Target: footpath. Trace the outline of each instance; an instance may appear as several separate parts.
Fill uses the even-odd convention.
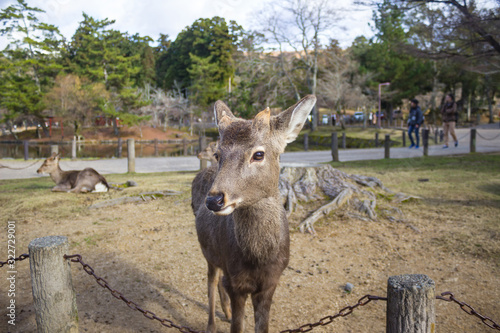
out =
[[[200,163],[196,156],[190,157],[158,157],[136,158],[135,168],[137,173],[149,173],[175,171],[199,171]],[[114,159],[82,160],[61,160],[60,165],[62,170],[80,170],[90,166],[102,174],[127,173],[127,158]],[[4,159],[0,159],[0,179],[14,179],[44,177],[48,175],[40,175],[35,172],[41,165],[44,160],[30,160],[24,161]],[[500,152],[500,129],[499,124],[483,125],[477,128],[476,153],[487,153]],[[305,166],[332,161],[331,151],[322,151],[298,152],[285,153],[281,155],[281,164],[288,166]],[[459,142],[458,147],[454,147],[452,140],[449,148],[443,149],[442,144],[430,145],[428,151],[429,156],[463,155],[470,153],[470,129],[457,129],[456,131]],[[341,162],[350,161],[384,159],[384,148],[370,148],[368,149],[339,149],[339,158]],[[424,149],[390,148],[390,157],[395,159],[421,157]]]

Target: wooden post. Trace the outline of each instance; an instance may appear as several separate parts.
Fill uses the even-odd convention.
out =
[[[440,143],[443,142],[444,138],[444,133],[443,129],[440,129],[439,134],[439,141]]]
[[[67,237],[61,236],[47,236],[49,237],[37,238],[30,242],[29,247],[29,255],[32,289],[37,327],[37,332],[78,332],[78,317],[76,301],[76,295],[72,283],[70,264],[63,256],[69,252],[69,245]]]
[[[29,142],[28,140],[24,140],[23,142],[24,148],[24,160],[28,160],[29,158]]]
[[[476,151],[476,129],[471,129],[470,134],[470,153],[475,153]]]
[[[390,135],[388,134],[386,134],[385,137],[384,145],[385,149],[384,148],[385,154],[385,159],[389,159],[390,157]]]
[[[346,149],[346,134],[344,131],[342,134],[342,149]]]
[[[306,133],[304,135],[304,150],[307,151],[308,151],[309,145],[309,135],[310,134]]]
[[[156,158],[159,154],[158,147],[158,140],[156,137],[154,140],[154,155]]]
[[[378,147],[379,145],[379,134],[377,131],[375,134],[375,147]]]
[[[332,157],[333,161],[337,162],[339,161],[338,146],[338,137],[336,132],[333,132],[332,135],[331,143]]]
[[[387,300],[386,333],[390,333],[435,333],[435,282],[426,275],[418,274],[412,275],[407,275],[393,276],[388,279]]]
[[[435,130],[434,135],[434,141],[436,145],[438,142],[438,130]]]
[[[423,129],[422,133],[423,149],[423,154],[424,156],[428,156],[429,137],[429,129]]]
[[[184,137],[182,141],[183,147],[183,155],[186,156],[188,155],[188,150],[187,139]]]
[[[205,149],[207,145],[206,136],[201,136],[199,139],[199,147],[200,152]],[[200,159],[200,170],[207,168],[207,160]]]
[[[118,138],[117,149],[117,158],[121,158],[122,156],[122,147],[123,141],[122,143],[122,138]]]
[[[74,136],[72,142],[72,152],[71,156],[72,160],[75,160],[76,159],[77,151],[76,136]]]
[[[406,132],[405,128],[402,132],[402,143],[403,147],[406,147]]]
[[[127,156],[128,162],[128,173],[134,173],[135,171],[135,141],[132,137],[131,139],[127,139],[127,150],[128,158]]]
[[[59,152],[58,145],[52,145],[50,146],[51,150],[51,156],[54,153],[58,154]]]

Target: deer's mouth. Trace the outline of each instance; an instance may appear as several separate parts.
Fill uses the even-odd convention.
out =
[[[224,216],[230,215],[235,209],[236,207],[236,203],[235,203],[228,205],[221,209],[222,210],[217,211],[213,211],[214,214]]]

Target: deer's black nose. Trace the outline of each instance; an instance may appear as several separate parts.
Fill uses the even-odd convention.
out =
[[[213,196],[208,196],[206,199],[206,207],[210,210],[216,212],[220,211],[224,206],[224,193],[220,193]]]

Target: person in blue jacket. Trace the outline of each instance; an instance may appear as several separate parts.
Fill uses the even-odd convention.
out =
[[[409,148],[413,148],[418,149],[419,147],[419,129],[423,122],[423,113],[418,105],[419,101],[416,99],[411,99],[411,105],[410,112],[408,122],[408,133],[411,144]],[[415,133],[416,142],[414,141],[412,133]]]

